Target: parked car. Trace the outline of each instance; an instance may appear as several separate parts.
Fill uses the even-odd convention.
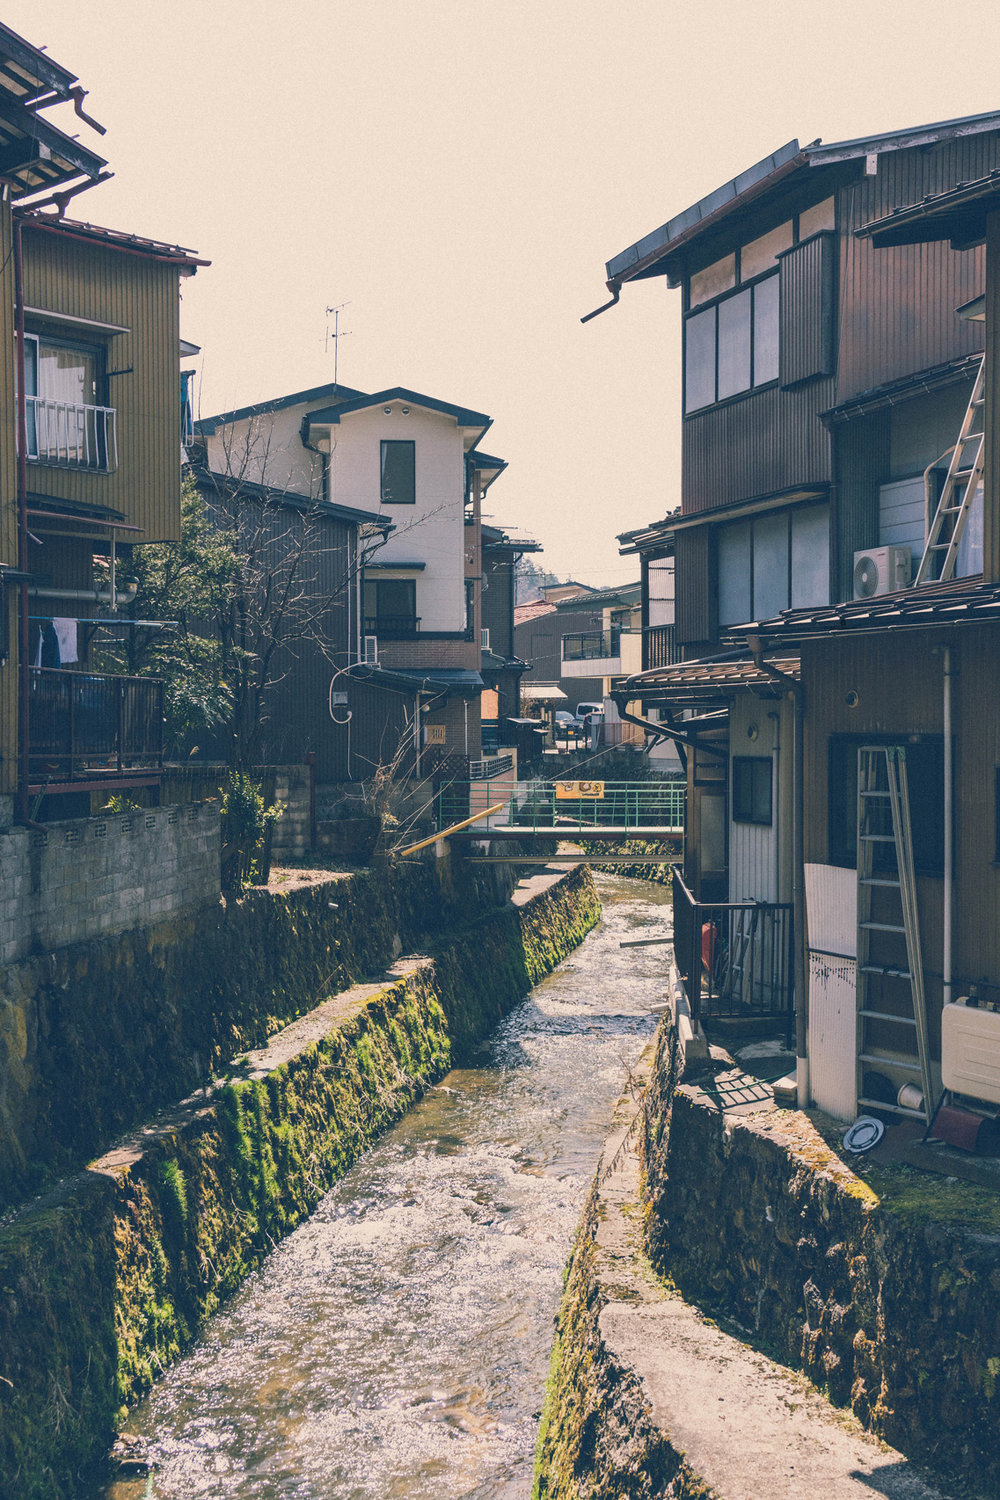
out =
[[[604,705],[600,702],[582,702],[577,705],[576,714],[578,723],[587,723],[596,717],[603,720],[605,713]]]
[[[575,742],[583,738],[587,721],[568,710],[557,710],[553,715],[555,740],[562,739]]]

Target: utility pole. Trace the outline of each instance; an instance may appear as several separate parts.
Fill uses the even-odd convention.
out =
[[[328,321],[326,331],[325,348],[328,352],[331,339],[333,343],[334,357],[334,385],[338,384],[338,370],[339,338],[349,335],[350,331],[345,329],[342,333],[339,327],[339,320],[340,312],[351,303],[349,301],[335,306],[327,306],[326,311],[327,319],[333,314],[333,329],[332,334]]]

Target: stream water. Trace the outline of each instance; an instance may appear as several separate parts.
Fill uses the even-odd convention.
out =
[[[604,917],[585,942],[496,1029],[470,1068],[453,1071],[354,1167],[212,1321],[201,1343],[167,1375],[127,1424],[144,1442],[157,1467],[146,1479],[119,1479],[99,1492],[106,1500],[388,1500],[527,1499],[563,1267],[614,1104],[655,1025],[649,1009],[665,990],[666,950],[659,946],[621,951],[622,938],[663,933],[669,920],[668,892],[662,887],[598,875]]]

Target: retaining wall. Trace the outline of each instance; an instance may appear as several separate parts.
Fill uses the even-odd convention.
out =
[[[578,869],[559,877],[523,905],[497,909],[455,933],[432,959],[409,961],[379,982],[338,995],[275,1038],[265,1053],[249,1057],[249,1075],[194,1099],[0,1227],[0,1496],[29,1500],[73,1495],[86,1468],[101,1460],[124,1407],[135,1401],[281,1234],[295,1226],[373,1138],[482,1037],[592,926],[600,911],[588,870]],[[363,943],[364,911],[353,922]]]
[[[191,1090],[214,1068],[252,1047],[330,992],[383,969],[397,955],[505,900],[509,888],[507,872],[469,871],[456,890],[443,889],[430,862],[319,878],[299,889],[252,890],[240,899],[218,900],[129,931],[66,946],[0,970],[0,1210],[96,1154],[133,1123]],[[202,813],[197,822],[178,821],[177,828],[219,827],[214,814]]]

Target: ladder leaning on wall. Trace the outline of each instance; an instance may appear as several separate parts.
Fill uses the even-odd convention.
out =
[[[915,585],[936,581],[945,581],[953,577],[959,549],[974,499],[983,482],[984,448],[985,355],[978,368],[958,440],[955,445],[928,467],[924,474],[927,515],[931,513],[937,466],[950,454],[948,469],[928,528],[925,546],[914,581]]]
[[[862,746],[858,752],[857,868],[857,1017],[856,1076],[858,1105],[873,1107],[929,1122],[934,1105],[928,1039],[905,749],[900,745]],[[864,1085],[867,1072],[882,1068],[910,1073],[923,1094],[920,1108],[874,1098]],[[899,951],[905,943],[905,961]]]

